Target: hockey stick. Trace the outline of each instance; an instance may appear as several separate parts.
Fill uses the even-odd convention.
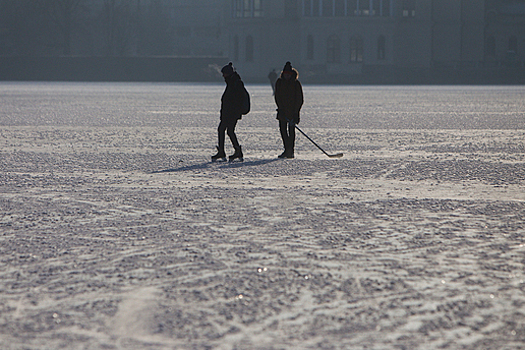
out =
[[[318,148],[327,156],[330,158],[339,158],[343,157],[343,153],[331,154],[329,154],[325,151],[315,142],[305,133],[295,124],[294,124],[296,129],[298,130],[310,141]]]

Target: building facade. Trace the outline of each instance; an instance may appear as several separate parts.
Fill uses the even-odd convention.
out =
[[[506,60],[523,67],[524,56],[520,49],[525,42],[523,26],[525,11],[521,12],[525,2],[516,0],[306,0],[225,0],[225,32],[228,49],[226,53],[247,78],[264,78],[272,68],[280,69],[288,59],[299,69],[303,78],[313,81],[327,80],[340,82],[377,81],[399,80],[400,75],[426,75],[438,72],[471,69],[482,69]],[[507,40],[509,45],[501,44]]]
[[[488,82],[525,81],[525,0],[68,0],[35,2],[31,0],[0,0],[0,57],[99,57],[119,59],[168,58],[174,61],[190,60],[209,61],[206,69],[211,72],[218,62],[233,61],[245,80],[263,82],[272,69],[280,70],[287,60],[299,69],[303,82],[365,83]],[[190,80],[192,72],[184,70],[176,79]],[[214,73],[209,73],[210,81],[221,77]],[[149,66],[143,71],[157,69]]]
[[[485,16],[485,31],[484,62],[487,67],[503,67],[516,68],[522,66],[525,56],[525,1],[513,1],[487,0]]]

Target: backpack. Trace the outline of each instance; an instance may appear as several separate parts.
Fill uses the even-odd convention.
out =
[[[241,114],[244,115],[248,114],[250,111],[250,96],[243,84],[242,101],[242,105]]]

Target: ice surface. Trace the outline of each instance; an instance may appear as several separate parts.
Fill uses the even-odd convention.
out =
[[[329,159],[298,132],[296,160],[276,160],[282,150],[270,86],[247,85],[252,97],[252,111],[239,122],[237,132],[246,157],[243,163],[212,163],[223,84],[0,83],[0,88],[0,349],[499,349],[523,349],[525,340],[525,188],[525,88],[521,86],[304,86],[305,100],[300,127],[329,153],[344,152],[344,159]]]

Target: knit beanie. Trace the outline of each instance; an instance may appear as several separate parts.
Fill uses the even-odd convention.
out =
[[[234,73],[235,71],[234,67],[232,62],[229,62],[229,64],[224,66],[221,70],[222,74],[226,75],[230,75]]]

